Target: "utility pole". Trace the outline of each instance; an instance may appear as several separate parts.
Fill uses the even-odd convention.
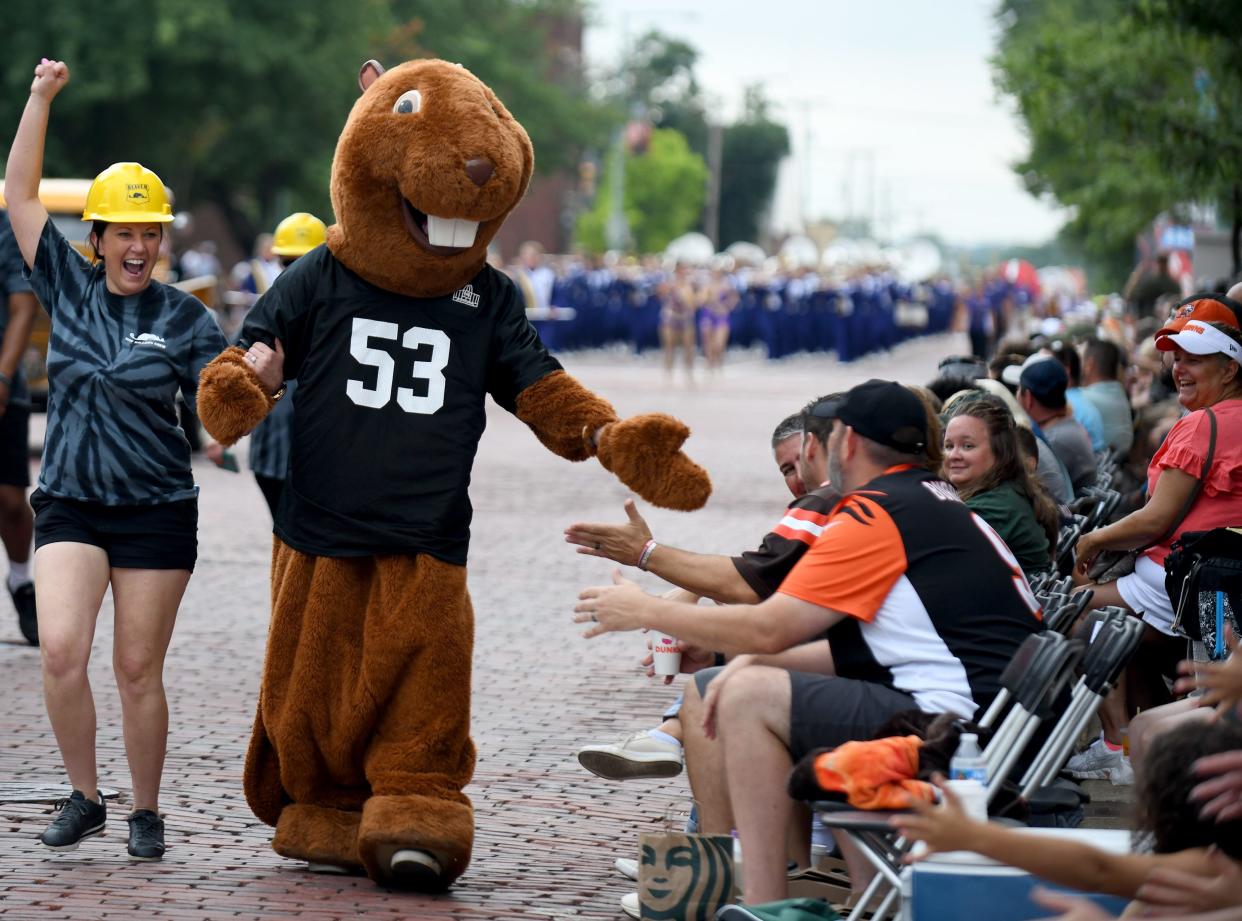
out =
[[[704,216],[704,232],[716,249],[720,249],[719,219],[720,215],[721,180],[723,137],[723,127],[717,116],[708,123],[707,152],[708,179],[707,198]]]
[[[624,250],[628,248],[630,235],[628,221],[624,208],[626,156],[624,140],[625,127],[623,123],[614,130],[613,147],[609,187],[609,214],[606,229],[607,245],[610,250]]]
[[[626,159],[625,142],[626,122],[615,127],[612,143],[611,169],[609,187],[609,212],[606,228],[606,243],[610,250],[628,250],[630,239],[630,230],[624,208]],[[629,70],[628,14],[622,12],[621,73],[623,100],[627,118],[630,114],[633,91]]]

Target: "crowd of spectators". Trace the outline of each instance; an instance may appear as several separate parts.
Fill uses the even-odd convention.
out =
[[[939,807],[919,806],[901,830],[941,850],[973,847],[1059,883],[1139,899],[1154,916],[1201,912],[1205,918],[1242,918],[1242,657],[1233,638],[1215,652],[1176,633],[1163,565],[1174,541],[1188,533],[1242,524],[1242,287],[1175,300],[1161,295],[1147,311],[1101,312],[1079,328],[1035,323],[1009,293],[991,291],[1000,310],[970,305],[989,296],[983,284],[960,300],[962,327],[983,350],[947,357],[927,387],[876,380],[812,401],[773,432],[772,453],[795,499],[757,549],[729,556],[696,553],[659,543],[631,502],[623,524],[575,523],[565,534],[579,551],[654,572],[677,588],[657,598],[627,580],[583,590],[574,616],[588,635],[644,628],[679,638],[688,682],[660,724],[613,742],[589,742],[578,753],[583,767],[611,781],[688,773],[695,829],[711,834],[737,834],[744,857],[744,901],[753,905],[786,896],[789,861],[812,863],[810,815],[785,789],[792,768],[808,754],[871,738],[912,711],[977,720],[999,692],[1001,673],[1025,637],[1046,629],[1033,585],[1067,573],[1092,592],[1088,608],[1119,608],[1144,624],[1138,651],[1098,714],[1102,731],[1063,766],[1067,776],[1135,785],[1139,853],[1109,861],[1089,848],[1059,852],[971,822],[952,798]],[[759,310],[775,286],[839,298],[841,289],[792,277],[740,286],[735,314],[759,289]],[[847,839],[837,838],[855,894],[874,872]],[[1133,571],[1117,576],[1100,573],[1103,551],[1137,551]],[[1085,526],[1104,497],[1103,470],[1116,503],[1108,515]],[[553,292],[590,283],[585,272],[559,277]],[[845,283],[857,289],[886,284],[872,276]],[[617,870],[634,877],[637,866],[622,858]],[[635,895],[621,907],[637,918]]]

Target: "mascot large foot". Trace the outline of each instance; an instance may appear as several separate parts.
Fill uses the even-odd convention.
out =
[[[358,836],[363,814],[312,805],[293,804],[284,808],[278,821],[272,847],[278,854],[292,859],[306,861],[314,870],[330,872],[333,867],[342,872],[354,872],[362,869],[363,864],[359,857]]]
[[[358,850],[369,877],[394,886],[427,892],[441,891],[451,885],[465,870],[469,861],[474,833],[473,810],[463,796],[461,802],[422,796],[376,796],[368,800],[364,808],[358,839]]]

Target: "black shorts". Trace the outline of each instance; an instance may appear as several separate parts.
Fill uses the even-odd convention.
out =
[[[791,691],[790,738],[789,750],[793,760],[797,761],[814,749],[835,747],[850,741],[869,741],[877,730],[897,712],[920,709],[911,696],[883,685],[853,679],[790,671]],[[720,669],[713,668],[694,673],[700,696]]]
[[[0,419],[0,485],[16,486],[24,489],[30,486],[29,409],[10,405]]]
[[[36,488],[30,499],[35,515],[35,549],[56,542],[76,542],[98,546],[106,551],[110,566],[119,568],[184,570],[193,571],[197,556],[197,498],[152,505],[109,506],[99,503],[53,497]]]

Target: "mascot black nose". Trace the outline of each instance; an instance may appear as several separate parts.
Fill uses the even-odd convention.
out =
[[[465,164],[465,170],[470,179],[478,186],[483,186],[494,174],[495,166],[491,160],[485,157],[470,159]]]

